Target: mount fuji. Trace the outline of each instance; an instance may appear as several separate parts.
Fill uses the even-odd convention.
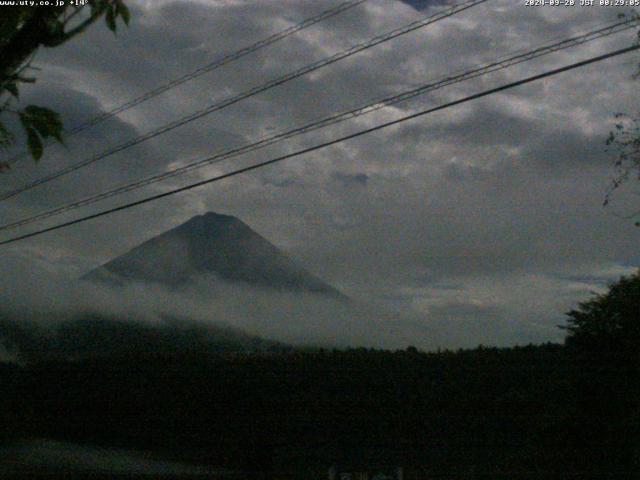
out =
[[[122,285],[132,282],[155,283],[174,288],[186,285],[204,275],[212,275],[224,281],[286,292],[302,292],[319,294],[346,299],[338,290],[312,274],[236,217],[211,212],[191,218],[186,222],[147,241],[85,275],[84,279]]]

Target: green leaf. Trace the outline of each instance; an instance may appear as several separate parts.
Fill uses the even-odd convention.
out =
[[[59,114],[47,108],[31,105],[24,109],[21,118],[25,127],[31,127],[35,129],[39,135],[45,138],[52,136],[61,143],[63,142],[62,137],[62,133],[63,125],[61,120]]]
[[[52,18],[45,21],[48,31],[48,36],[56,38],[60,37],[64,35],[64,23],[56,18]]]
[[[90,14],[91,16],[95,15],[99,8],[100,8],[97,2],[93,1],[91,1],[89,2]],[[83,7],[78,7],[81,8]]]
[[[107,9],[105,17],[106,23],[108,27],[111,31],[116,32],[117,27],[115,17],[116,17],[115,10],[116,7],[112,6],[111,6],[107,8]]]
[[[14,143],[15,139],[14,135],[6,128],[2,122],[0,122],[0,147],[4,148],[8,147]]]
[[[10,81],[5,84],[6,91],[7,90],[12,95],[17,98],[19,97],[19,93],[17,85],[15,81]]]
[[[124,3],[122,0],[116,0],[116,15],[120,14],[119,15],[127,26],[129,25],[130,17],[130,12],[128,8]]]
[[[31,105],[19,112],[19,117],[27,136],[27,141],[30,153],[35,160],[39,160],[42,156],[44,147],[43,148],[42,139],[52,136],[62,143],[62,123],[58,114],[55,112],[46,108],[33,105]]]
[[[35,129],[29,127],[26,128],[27,138],[29,150],[33,158],[37,161],[42,157],[43,151],[43,146],[40,138],[38,134]]]

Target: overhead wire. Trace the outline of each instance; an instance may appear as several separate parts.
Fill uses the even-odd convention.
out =
[[[537,48],[510,56],[503,56],[494,61],[457,74],[451,74],[440,79],[398,94],[382,98],[353,109],[326,117],[296,128],[287,130],[255,142],[231,149],[170,170],[162,173],[153,175],[77,201],[0,226],[0,231],[16,228],[42,220],[125,193],[210,165],[275,144],[290,138],[355,118],[441,88],[497,71],[572,47],[580,45],[636,27],[639,23],[634,19],[612,23],[600,28],[549,44],[548,42]]]
[[[96,162],[175,129],[181,126],[220,110],[270,89],[283,84],[380,44],[450,17],[456,14],[480,4],[484,3],[489,0],[470,0],[454,5],[422,19],[408,24],[353,46],[348,49],[302,67],[275,79],[224,100],[211,105],[163,126],[74,164],[39,178],[13,190],[0,194],[0,201],[4,201],[24,192],[78,170]]]
[[[100,123],[147,101],[167,91],[177,87],[191,80],[213,71],[286,38],[300,31],[353,8],[369,0],[349,0],[304,20],[283,30],[229,54],[225,55],[218,59],[142,94],[108,111],[94,117],[72,128],[63,131],[66,137],[70,137],[88,129]],[[26,155],[26,151],[9,159],[8,163],[12,163]],[[53,143],[48,141],[45,148]]]
[[[79,218],[1,241],[0,246],[10,244],[87,221],[154,201],[209,184],[277,163],[331,146],[436,112],[520,86],[532,82],[557,75],[564,72],[596,63],[640,49],[640,45],[636,44],[631,46],[613,51],[604,54],[531,76],[449,102],[362,130],[322,143],[238,169],[165,192]]]

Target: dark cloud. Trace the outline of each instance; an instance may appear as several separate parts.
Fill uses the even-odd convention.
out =
[[[447,0],[400,0],[419,11],[428,9],[429,7],[436,6],[445,5],[450,2]]]
[[[333,179],[340,184],[345,187],[360,186],[366,186],[369,178],[369,176],[363,173],[351,174],[346,174],[339,172],[335,172],[331,175]]]

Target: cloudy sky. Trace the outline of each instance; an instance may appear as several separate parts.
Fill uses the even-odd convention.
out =
[[[78,276],[151,237],[208,210],[234,215],[302,262],[310,270],[354,298],[411,314],[432,326],[445,326],[460,333],[457,345],[522,343],[560,340],[564,312],[622,274],[631,273],[638,266],[640,230],[621,216],[635,210],[640,201],[633,187],[622,191],[608,209],[601,204],[613,173],[614,156],[604,145],[616,111],[636,112],[638,82],[631,79],[640,57],[630,54],[446,110],[266,168],[70,228],[3,247],[0,266],[4,278],[24,282],[44,271]],[[621,10],[610,7],[526,7],[523,0],[490,0],[484,4],[263,93],[0,204],[0,219],[10,221],[353,107],[373,99],[400,92],[502,56],[614,22]],[[23,87],[23,102],[54,107],[69,128],[229,53],[335,5],[339,0],[130,0],[132,23],[114,36],[102,23],[60,48],[40,51],[36,59],[38,84]],[[232,95],[444,8],[446,1],[370,0],[360,6],[172,90],[68,141],[68,147],[50,147],[39,164],[25,160],[0,177],[0,189],[9,190]],[[498,85],[632,44],[636,33],[632,30],[435,92],[413,100],[237,158],[38,224],[49,225],[295,150]],[[33,226],[9,233],[27,233]]]

